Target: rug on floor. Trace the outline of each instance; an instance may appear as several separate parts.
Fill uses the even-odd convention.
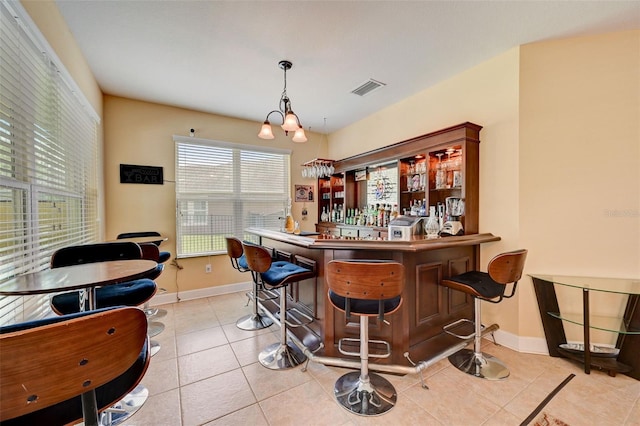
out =
[[[543,411],[531,424],[531,426],[570,426],[562,420],[556,418],[553,416]]]

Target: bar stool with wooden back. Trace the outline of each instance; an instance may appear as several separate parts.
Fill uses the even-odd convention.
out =
[[[3,360],[0,364],[0,421],[3,426],[24,425],[51,425],[74,424],[82,419],[86,426],[103,424],[98,413],[110,407],[137,386],[147,369],[150,357],[146,337],[146,318],[139,309],[130,307],[118,307],[42,319],[0,327],[0,344]]]
[[[252,294],[253,304],[251,314],[244,316],[237,320],[236,325],[239,329],[250,331],[267,328],[273,324],[272,320],[259,311],[258,304],[259,293],[261,289],[261,282],[254,277],[253,282]],[[232,267],[240,272],[250,272],[244,252],[241,240],[235,237],[226,237],[227,253],[231,261]]]
[[[287,332],[287,293],[286,288],[289,284],[316,277],[316,272],[287,261],[273,261],[270,252],[264,247],[243,242],[243,248],[248,265],[251,271],[255,282],[259,281],[268,289],[279,289],[280,294],[279,319],[281,331],[280,336],[280,342],[270,345],[259,353],[259,362],[267,368],[277,370],[295,367],[305,361],[306,357],[298,347],[293,344],[288,343]]]
[[[455,367],[464,372],[478,377],[490,380],[500,380],[509,376],[509,371],[502,361],[481,351],[481,342],[483,326],[481,322],[481,301],[493,303],[499,303],[504,298],[511,298],[515,293],[518,280],[521,278],[527,254],[526,248],[496,255],[488,264],[488,272],[470,271],[442,280],[442,285],[465,293],[474,298],[474,307],[475,311],[474,320],[462,319],[454,322],[443,327],[444,331],[456,337],[463,339],[474,338],[474,350],[464,349],[450,356],[449,360]],[[453,329],[462,322],[470,322],[474,324],[474,333],[465,336],[454,333]],[[509,284],[512,284],[509,294],[505,294]]]
[[[345,313],[347,320],[351,315],[360,316],[360,339],[344,338],[339,341],[338,348],[343,355],[360,356],[360,372],[350,372],[340,377],[334,385],[334,393],[339,403],[349,411],[359,415],[368,416],[380,415],[390,410],[395,405],[397,398],[396,390],[388,380],[377,374],[369,372],[369,358],[388,358],[392,351],[388,342],[369,339],[369,321],[371,317],[377,317],[379,321],[384,322],[384,317],[397,311],[402,303],[402,294],[404,287],[404,266],[398,262],[367,260],[332,260],[326,266],[326,280],[329,286],[328,299],[335,308]],[[342,344],[348,341],[359,341],[359,352],[351,352],[343,349]],[[369,354],[369,343],[376,343],[386,346],[385,353]]]

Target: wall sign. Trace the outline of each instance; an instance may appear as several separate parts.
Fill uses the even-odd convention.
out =
[[[135,165],[124,164],[120,164],[120,183],[149,184],[163,185],[163,167]]]

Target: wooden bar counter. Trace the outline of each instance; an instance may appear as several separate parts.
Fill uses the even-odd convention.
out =
[[[426,359],[460,341],[442,332],[442,326],[461,318],[473,319],[473,301],[463,293],[451,290],[439,285],[442,280],[451,276],[479,268],[480,244],[497,241],[501,238],[488,233],[449,237],[429,240],[422,236],[415,236],[409,241],[374,240],[325,237],[321,235],[296,235],[275,231],[253,228],[246,231],[261,238],[259,243],[273,250],[278,259],[294,261],[316,269],[318,281],[308,280],[291,289],[291,294],[302,310],[306,310],[315,320],[310,327],[324,345],[323,355],[338,357],[337,342],[341,337],[359,337],[359,324],[357,316],[347,322],[343,313],[333,309],[327,301],[328,288],[324,279],[325,264],[334,259],[380,259],[397,261],[405,266],[405,286],[403,296],[403,305],[399,311],[386,319],[391,324],[384,324],[375,318],[370,321],[370,338],[389,341],[392,346],[392,356],[379,362],[407,365],[408,361],[404,356],[407,351],[413,361]],[[299,340],[305,343],[306,336],[298,336]]]

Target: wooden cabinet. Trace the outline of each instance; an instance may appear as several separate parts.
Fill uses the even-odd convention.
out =
[[[376,191],[373,179],[384,168],[396,174],[388,189],[394,193],[389,199],[389,191],[385,193],[386,198],[380,202],[390,207],[397,205],[399,214],[410,214],[412,205],[423,206],[422,214],[428,214],[430,206],[439,207],[446,213],[447,200],[465,208],[459,218],[467,235],[478,233],[479,185],[479,134],[481,126],[468,122],[337,161],[333,164],[337,173],[330,178],[320,179],[318,185],[323,192],[326,185],[327,202],[324,197],[318,205],[319,229],[322,225],[322,212],[328,208],[331,219],[331,209],[336,209],[340,212],[330,221],[342,227],[367,226],[370,222],[349,218],[357,211],[360,215],[370,207],[372,193]]]

